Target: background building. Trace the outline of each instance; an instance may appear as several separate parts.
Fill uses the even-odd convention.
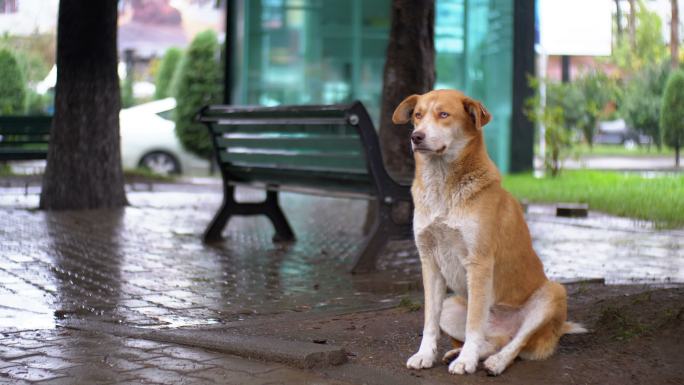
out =
[[[25,36],[34,34],[51,33],[55,33],[57,22],[57,13],[59,0],[0,0],[0,34],[9,34],[17,36]]]

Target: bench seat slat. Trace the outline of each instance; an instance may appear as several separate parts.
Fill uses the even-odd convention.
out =
[[[354,128],[342,125],[276,125],[272,126],[258,125],[217,125],[212,125],[212,130],[217,134],[221,133],[231,135],[259,135],[257,134],[272,135],[278,133],[282,135],[289,135],[332,136],[358,136]]]
[[[0,135],[34,134],[37,135],[48,135],[51,126],[52,118],[51,116],[0,116]]]
[[[304,173],[299,170],[259,167],[251,167],[236,165],[232,165],[224,168],[233,181],[248,184],[255,184],[283,186],[290,186],[293,191],[297,189],[330,190],[342,192],[348,194],[357,194],[364,197],[371,197],[375,195],[375,191],[369,176],[365,174],[350,173],[337,171],[333,173],[329,170],[310,170]]]
[[[221,126],[267,126],[290,125],[306,126],[319,125],[342,125],[346,124],[346,118],[283,118],[251,118],[229,117],[206,117],[201,120],[206,123],[212,123]]]
[[[4,136],[15,135],[27,135],[44,136],[49,135],[49,127],[4,127],[0,126],[0,135]]]
[[[47,145],[49,140],[43,139],[37,139],[33,140],[29,139],[23,140],[16,140],[8,141],[2,140],[5,138],[0,138],[0,147],[16,147],[21,148],[25,145]]]
[[[42,160],[47,158],[47,148],[43,149],[30,149],[0,148],[0,160]]]
[[[328,137],[294,137],[267,138],[253,137],[255,138],[233,137],[227,138],[223,137],[217,138],[217,144],[220,149],[233,147],[240,148],[248,148],[257,150],[262,149],[281,149],[307,151],[349,153],[353,153],[358,156],[364,157],[363,147],[357,137],[336,137],[330,136]]]
[[[303,171],[312,170],[332,170],[363,174],[367,174],[367,170],[365,160],[362,156],[347,156],[320,154],[269,154],[250,152],[222,152],[220,155],[221,161],[225,163],[267,168],[299,170]]]
[[[225,115],[229,115],[233,117],[255,117],[278,118],[317,117],[344,117],[351,105],[310,105],[288,106],[265,107],[261,106],[240,106],[218,105],[210,105],[202,111],[202,118]]]

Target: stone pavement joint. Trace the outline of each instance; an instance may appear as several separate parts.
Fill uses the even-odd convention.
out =
[[[247,358],[280,363],[305,369],[339,365],[347,361],[346,351],[338,346],[284,340],[270,337],[233,335],[218,330],[180,329],[146,329],[114,324],[92,320],[63,320],[62,326],[73,329],[103,333],[124,337],[151,340],[156,341],[203,348]]]

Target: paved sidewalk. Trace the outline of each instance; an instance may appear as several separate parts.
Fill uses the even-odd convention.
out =
[[[365,202],[287,194],[281,199],[299,240],[291,244],[276,245],[271,242],[272,228],[265,218],[237,218],[229,224],[226,242],[214,247],[201,244],[200,236],[221,200],[218,184],[133,185],[128,195],[131,206],[121,210],[48,213],[34,210],[38,201],[36,187],[0,188],[0,380],[10,382],[54,379],[55,383],[100,383],[151,380],[163,383],[200,383],[211,380],[220,383],[323,383],[330,381],[312,372],[253,362],[203,350],[57,328],[62,320],[89,319],[134,327],[165,329],[185,327],[215,328],[232,323],[272,317],[290,317],[384,308],[396,303],[419,284],[419,265],[412,243],[397,243],[389,254],[380,258],[380,273],[356,277],[347,273],[362,238],[360,230],[365,212]],[[684,230],[658,231],[645,224],[594,213],[587,219],[563,219],[554,217],[547,206],[531,206],[528,217],[535,244],[550,276],[555,279],[605,278],[608,283],[644,282],[649,283],[684,282]],[[243,190],[242,199],[258,199],[261,192]],[[91,378],[102,375],[102,381]]]

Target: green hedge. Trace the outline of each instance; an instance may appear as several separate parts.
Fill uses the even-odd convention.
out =
[[[219,45],[215,32],[208,30],[197,35],[190,45],[182,59],[175,77],[175,96],[177,103],[174,115],[176,126],[176,133],[185,149],[203,158],[210,158],[212,151],[212,147],[206,127],[201,124],[194,122],[194,118],[199,109],[204,105],[217,103],[220,99],[221,89],[221,74],[219,60]]]

